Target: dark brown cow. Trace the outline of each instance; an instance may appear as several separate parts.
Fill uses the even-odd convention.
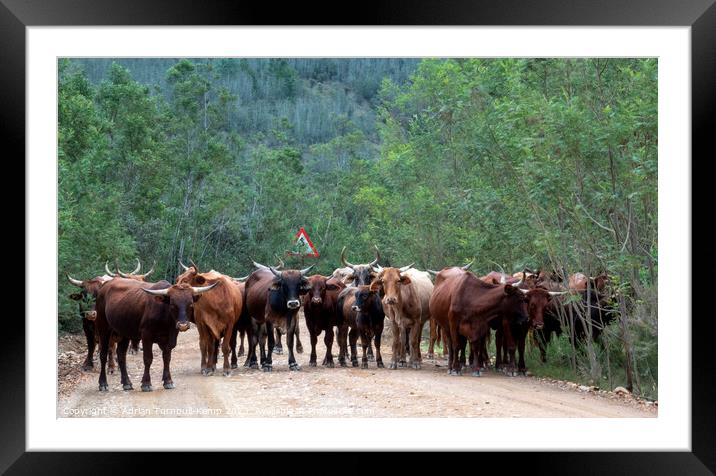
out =
[[[256,353],[256,347],[260,340],[260,362],[263,370],[267,372],[272,371],[272,353],[274,345],[273,330],[274,326],[284,328],[287,334],[287,344],[289,348],[288,364],[290,370],[301,370],[294,357],[294,342],[295,328],[298,324],[298,311],[301,305],[300,296],[308,292],[308,282],[306,274],[313,266],[300,270],[278,270],[273,267],[269,267],[253,262],[258,269],[251,274],[246,282],[245,301],[247,313],[251,320],[251,325],[249,335],[249,367],[258,368]],[[266,353],[263,336],[268,337],[268,353]]]
[[[99,391],[108,391],[106,372],[107,352],[111,333],[118,335],[117,356],[121,374],[121,381],[124,390],[132,390],[132,384],[127,373],[126,364],[126,354],[130,339],[141,339],[143,347],[144,371],[141,387],[143,391],[152,391],[151,380],[149,372],[153,358],[152,348],[154,343],[158,344],[162,352],[164,366],[162,378],[165,390],[175,388],[170,373],[171,350],[176,346],[178,333],[189,329],[194,303],[201,298],[201,294],[213,288],[217,283],[202,287],[193,287],[187,284],[178,284],[172,285],[168,282],[149,283],[123,278],[115,278],[102,286],[98,294],[96,324],[100,339],[100,354],[101,370],[99,378]]]
[[[542,293],[532,293],[509,284],[494,284],[488,283],[467,272],[460,274],[450,271],[453,276],[445,279],[438,274],[436,278],[437,283],[430,299],[430,312],[449,335],[449,375],[461,375],[462,360],[458,357],[460,351],[464,352],[466,341],[470,342],[472,350],[477,353],[473,363],[473,376],[481,376],[481,369],[485,364],[481,349],[488,334],[491,321],[496,319],[501,323],[508,348],[513,356],[514,348],[511,331],[511,325],[525,323],[531,317],[535,327],[542,326],[541,317],[544,309],[539,307],[542,300]]]
[[[207,294],[194,305],[194,319],[199,333],[201,357],[201,371],[203,375],[210,376],[215,372],[218,355],[218,349],[220,341],[224,360],[223,367],[223,375],[228,377],[231,373],[231,366],[229,360],[231,353],[231,340],[243,308],[243,293],[231,277],[212,270],[208,272],[201,273],[193,266],[178,279],[178,283],[186,283],[196,287],[217,283],[222,284],[211,293]]]
[[[80,288],[81,292],[70,294],[70,299],[77,301],[82,321],[83,331],[86,337],[87,349],[87,355],[82,367],[82,371],[88,371],[93,369],[94,352],[97,344],[99,342],[95,324],[96,316],[96,300],[100,289],[105,283],[114,277],[108,274],[101,276],[97,276],[88,280],[79,280],[72,278],[68,273],[66,276],[70,283]],[[109,372],[113,373],[115,368],[114,359],[116,344],[108,351],[110,356],[109,365]]]
[[[332,347],[334,339],[334,327],[340,327],[336,307],[338,294],[345,286],[337,278],[314,275],[308,278],[308,293],[302,297],[306,324],[309,331],[311,343],[311,351],[309,366],[315,367],[317,363],[316,346],[317,340],[321,332],[325,332],[324,341],[326,348],[326,353],[322,365],[332,368],[334,364],[332,352]]]
[[[420,341],[424,324],[429,320],[430,316],[428,303],[433,289],[433,284],[427,272],[410,269],[412,264],[401,268],[386,267],[377,269],[378,275],[370,285],[370,289],[383,295],[382,301],[385,314],[390,319],[393,339],[393,356],[389,368],[394,369],[406,366],[406,349],[405,342],[408,342],[410,355],[408,364],[413,368],[419,369],[421,365]]]
[[[368,359],[367,350],[371,348],[371,341],[374,341],[376,352],[375,362],[378,368],[384,368],[380,348],[385,316],[381,299],[378,293],[369,286],[362,285],[349,287],[339,293],[337,307],[339,319],[342,323],[339,338],[341,348],[339,360],[344,364],[347,353],[347,341],[350,340],[351,360],[353,367],[358,367],[356,341],[360,335],[363,352],[361,368],[368,368]],[[346,331],[350,326],[350,333]]]

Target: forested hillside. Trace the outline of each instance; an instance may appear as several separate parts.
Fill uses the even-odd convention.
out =
[[[495,269],[552,268],[591,275],[608,270],[620,318],[604,336],[605,345],[588,343],[585,349],[574,349],[563,339],[549,352],[554,366],[569,369],[568,376],[591,382],[622,382],[626,366],[634,374],[636,390],[656,396],[657,270],[657,61],[652,59],[285,59],[85,59],[59,61],[59,300],[61,329],[78,327],[65,272],[84,279],[102,273],[106,259],[130,270],[138,256],[148,269],[154,259],[158,270],[152,278],[174,280],[180,259],[191,258],[201,266],[241,277],[251,271],[250,259],[273,264],[290,247],[296,231],[303,225],[321,254],[316,269],[326,275],[339,265],[340,248],[347,245],[351,262],[367,261],[375,242],[387,263],[437,269],[474,260],[477,273]]]

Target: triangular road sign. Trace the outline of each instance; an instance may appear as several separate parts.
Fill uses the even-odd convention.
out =
[[[310,239],[303,226],[299,231],[296,236],[295,243],[295,249],[297,249],[300,254],[307,256],[319,257],[319,254]]]

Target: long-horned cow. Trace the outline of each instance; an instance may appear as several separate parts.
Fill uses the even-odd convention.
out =
[[[121,381],[124,390],[132,390],[132,384],[127,373],[126,362],[126,354],[130,339],[141,339],[143,347],[144,373],[141,387],[143,391],[152,391],[152,385],[149,371],[153,360],[153,344],[157,343],[162,353],[164,367],[162,379],[165,389],[173,389],[174,385],[170,372],[171,351],[176,346],[178,333],[189,329],[195,303],[200,299],[202,294],[218,285],[218,283],[200,287],[194,287],[185,283],[172,285],[166,281],[151,283],[123,278],[115,278],[103,285],[98,294],[96,323],[99,336],[101,369],[99,379],[99,391],[108,391],[106,368],[108,346],[111,334],[116,334],[119,339],[117,346],[117,358],[121,374]]]
[[[256,346],[261,341],[260,351],[261,355],[260,361],[263,371],[272,371],[272,353],[274,345],[273,328],[280,327],[284,329],[287,336],[289,370],[301,370],[294,357],[294,340],[295,328],[298,324],[298,311],[301,305],[300,296],[309,291],[307,274],[313,266],[300,270],[279,270],[273,267],[269,267],[253,262],[258,269],[251,274],[246,282],[246,309],[252,323],[249,334],[249,358],[250,367],[257,368],[256,357]],[[264,346],[264,341],[261,334],[265,335],[268,339],[268,354]]]
[[[324,342],[326,346],[326,353],[322,365],[329,367],[334,367],[332,348],[334,337],[334,327],[338,327],[342,324],[337,313],[337,298],[340,291],[345,287],[342,282],[333,277],[327,277],[320,275],[313,275],[308,278],[308,285],[309,291],[303,297],[304,314],[307,327],[309,331],[311,343],[311,352],[309,366],[317,366],[316,344],[319,335],[324,332]]]

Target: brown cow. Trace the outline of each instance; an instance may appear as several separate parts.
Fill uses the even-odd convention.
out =
[[[231,352],[231,342],[234,329],[242,312],[243,302],[243,293],[231,277],[212,270],[208,272],[199,273],[197,267],[193,266],[177,280],[177,284],[185,283],[195,287],[205,286],[209,284],[221,283],[213,292],[206,295],[194,305],[194,318],[199,334],[201,357],[201,373],[206,376],[213,375],[216,369],[219,343],[221,344],[224,361],[223,366],[223,376],[231,375],[231,367],[229,359]]]
[[[493,284],[485,282],[469,272],[464,272],[460,275],[451,270],[452,277],[442,280],[440,274],[435,278],[437,283],[430,299],[430,312],[449,335],[449,375],[460,375],[463,361],[459,357],[459,352],[464,352],[465,345],[469,340],[473,352],[477,352],[473,365],[473,376],[481,376],[481,369],[485,364],[481,349],[488,334],[491,321],[497,319],[502,326],[505,341],[513,356],[514,344],[512,340],[511,325],[526,322],[531,316],[535,327],[540,327],[543,307],[540,308],[542,295],[507,284]]]
[[[383,295],[382,301],[385,313],[390,320],[393,338],[393,356],[389,368],[394,369],[406,366],[406,340],[409,347],[410,358],[409,365],[418,370],[421,366],[420,343],[423,325],[429,320],[430,316],[428,303],[433,289],[433,284],[427,272],[411,269],[412,264],[401,268],[381,267],[376,268],[378,275],[370,285],[370,289]]]
[[[336,306],[338,294],[346,286],[336,278],[319,275],[313,275],[308,278],[308,293],[303,296],[304,317],[309,331],[311,343],[311,351],[309,366],[315,367],[317,363],[316,346],[317,340],[321,332],[325,332],[324,341],[326,348],[326,353],[322,365],[330,368],[334,367],[332,348],[334,337],[334,327],[340,327],[341,323],[338,319]]]
[[[96,324],[100,339],[100,355],[101,369],[99,379],[99,391],[108,391],[108,387],[105,369],[110,335],[115,333],[120,339],[117,345],[117,357],[121,375],[121,381],[124,390],[132,390],[132,384],[127,373],[126,364],[126,354],[130,339],[142,339],[144,363],[144,374],[142,380],[142,391],[151,391],[150,367],[153,360],[153,344],[157,343],[162,352],[164,366],[162,378],[165,390],[175,388],[170,373],[171,352],[176,345],[178,333],[189,329],[194,305],[200,298],[203,293],[213,288],[217,283],[201,287],[193,287],[186,283],[172,285],[168,282],[149,283],[123,278],[116,278],[103,285],[98,294]]]
[[[338,295],[337,310],[341,324],[339,332],[339,343],[341,347],[339,358],[340,364],[344,366],[347,353],[347,342],[350,341],[351,361],[354,367],[358,367],[356,342],[360,335],[363,352],[361,368],[368,368],[368,359],[367,350],[371,348],[370,342],[374,340],[376,352],[375,362],[378,368],[384,368],[380,348],[385,316],[381,299],[378,292],[365,285],[347,287]],[[350,326],[350,333],[346,332]]]

